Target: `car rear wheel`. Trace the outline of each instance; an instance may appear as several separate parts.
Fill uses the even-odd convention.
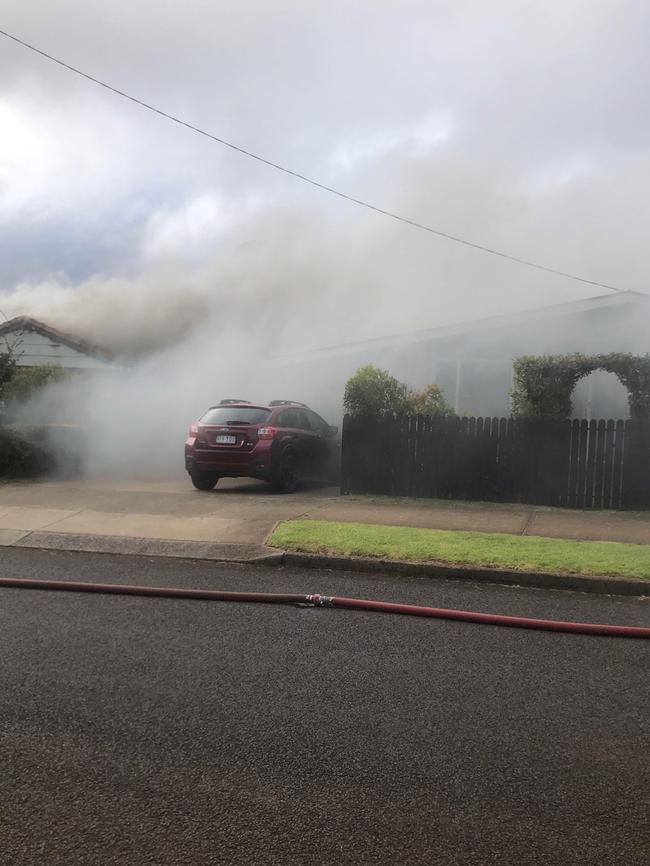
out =
[[[204,491],[212,490],[216,485],[219,479],[219,476],[205,473],[195,473],[190,474],[191,481],[196,489]]]
[[[288,454],[283,457],[280,463],[277,473],[272,482],[273,490],[278,493],[291,493],[295,491],[298,484],[297,463],[294,454]]]

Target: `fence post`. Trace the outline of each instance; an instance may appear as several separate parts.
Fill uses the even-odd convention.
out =
[[[627,509],[644,509],[650,504],[650,422],[636,419],[625,422],[625,432],[622,475],[622,498],[621,507]]]

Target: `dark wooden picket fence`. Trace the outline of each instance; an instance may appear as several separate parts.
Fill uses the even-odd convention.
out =
[[[570,421],[524,420],[508,418],[448,418],[409,416],[371,418],[346,416],[343,426],[342,493],[368,493],[416,497],[529,503],[586,509],[650,509],[650,421]]]

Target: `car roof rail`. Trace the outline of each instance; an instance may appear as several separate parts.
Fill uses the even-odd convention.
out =
[[[271,407],[286,405],[292,405],[299,406],[305,408],[310,408],[305,404],[297,401],[291,400],[275,400],[271,401],[267,404]]]
[[[249,404],[250,401],[239,399],[230,398],[227,398],[220,400],[219,405],[245,404]]]

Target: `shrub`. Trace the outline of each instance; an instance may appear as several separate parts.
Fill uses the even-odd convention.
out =
[[[61,367],[49,366],[35,366],[33,367],[16,367],[4,387],[4,399],[8,402],[23,402],[30,398],[48,385],[62,380],[69,377],[70,372]]]
[[[432,416],[445,416],[454,414],[454,410],[446,401],[440,387],[435,384],[430,384],[420,391],[414,390],[409,390],[404,411],[409,414]]]
[[[346,384],[344,395],[344,406],[347,413],[354,415],[377,415],[383,412],[391,412],[398,413],[404,411],[408,396],[408,388],[387,372],[372,365],[367,365],[358,369]]]
[[[0,476],[17,477],[26,477],[39,475],[53,470],[56,462],[53,454],[36,443],[44,438],[37,428],[8,426],[1,426],[0,431]]]
[[[452,415],[454,410],[445,402],[442,390],[435,384],[430,384],[420,391],[411,389],[384,370],[379,369],[373,365],[367,365],[358,369],[346,384],[344,396],[345,411],[352,415],[376,416],[385,413],[423,415]]]

